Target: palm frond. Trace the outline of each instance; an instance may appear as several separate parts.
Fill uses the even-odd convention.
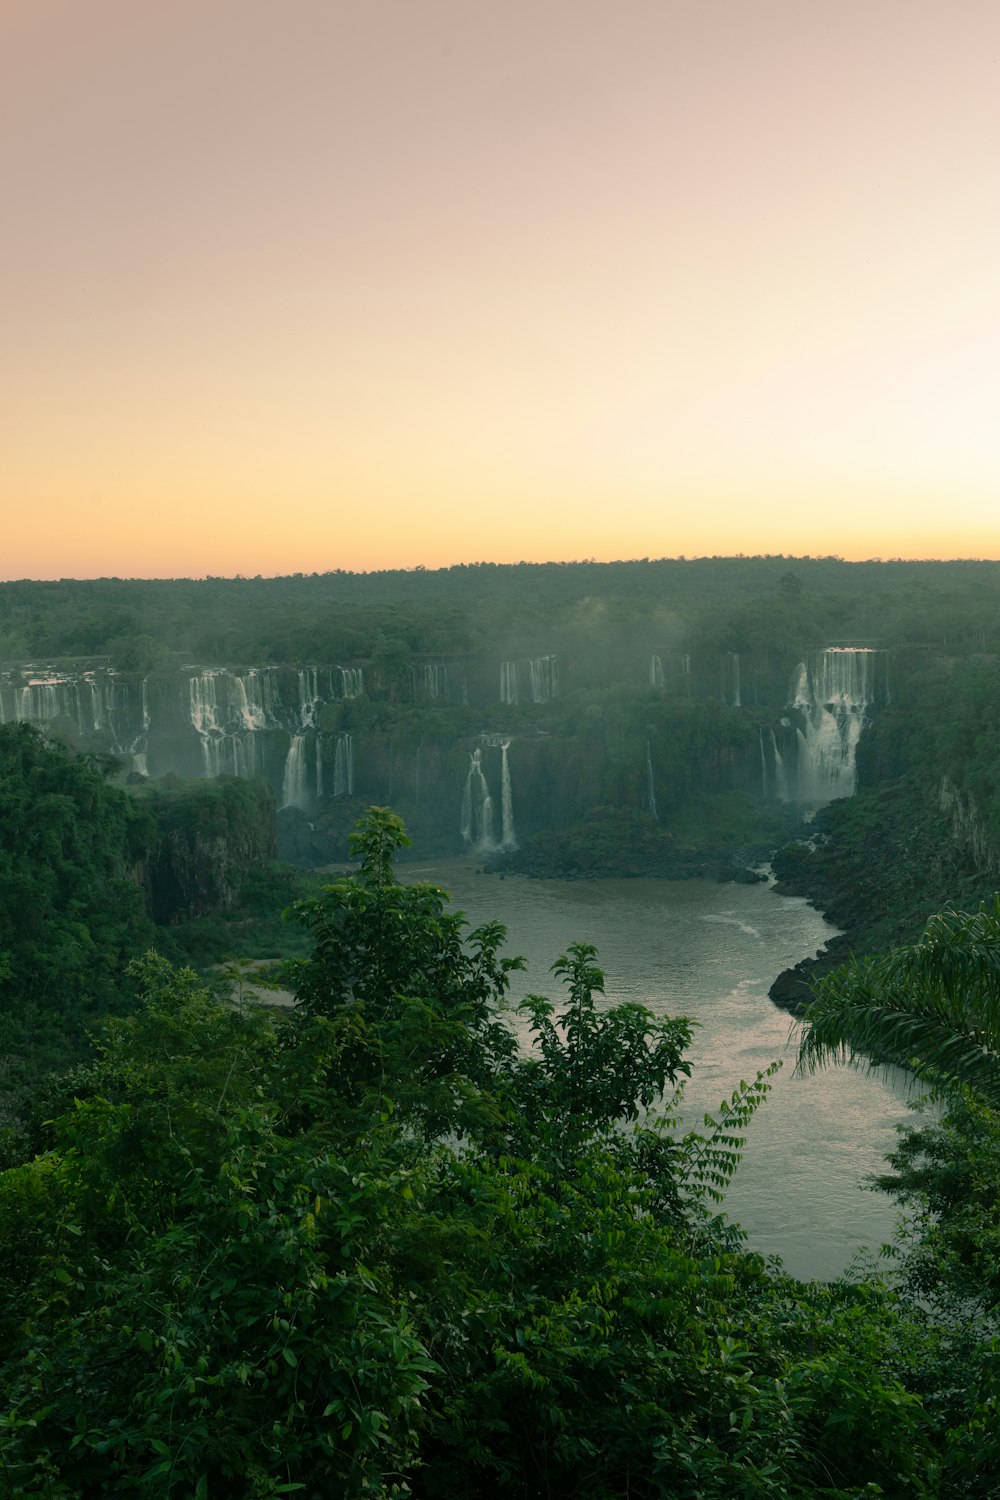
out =
[[[848,965],[819,982],[816,999],[804,1015],[798,1067],[810,1072],[831,1062],[842,1062],[874,1069],[902,1066],[936,1088],[970,1087],[986,1102],[1000,1109],[1000,897],[972,914],[948,910],[930,919],[920,942],[877,959]]]

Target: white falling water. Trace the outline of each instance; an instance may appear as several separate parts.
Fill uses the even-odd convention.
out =
[[[517,848],[517,842],[514,821],[511,777],[508,758],[509,740],[503,740],[501,744],[501,801],[502,821],[501,848],[511,850]]]
[[[303,808],[310,802],[307,744],[305,735],[294,735],[291,740],[284,769],[281,806],[286,807],[292,806]]]
[[[239,676],[231,676],[229,683],[229,693],[230,703],[244,726],[247,730],[251,731],[255,728],[253,715],[248,697],[246,684],[243,678]]]
[[[662,659],[658,654],[651,654],[649,664],[649,683],[652,688],[662,688],[664,685],[664,673]]]
[[[363,695],[364,687],[363,668],[338,668],[340,687],[340,697],[345,700],[356,698]]]
[[[443,664],[424,664],[421,670],[422,686],[425,695],[433,700],[449,697],[448,667]]]
[[[315,763],[316,797],[318,801],[322,797],[323,793],[323,777],[322,746],[320,736],[317,734],[315,738]]]
[[[506,661],[501,663],[500,674],[500,703],[516,707],[519,703],[517,663],[513,661]]]
[[[776,796],[782,801],[789,801],[788,779],[782,756],[778,748],[775,733],[772,726],[770,733],[774,767]]]
[[[761,726],[759,729],[759,742],[762,782],[762,797],[767,798],[769,794],[769,790],[767,764],[764,747],[763,730]]]
[[[491,794],[481,765],[481,750],[477,748],[470,753],[470,765],[463,792],[460,829],[463,840],[469,847],[485,853],[495,848],[493,825],[493,806]]]
[[[128,747],[132,771],[139,775],[148,776],[148,733],[150,725],[150,716],[147,679],[143,678],[141,689],[141,709],[142,715],[141,728]]]
[[[209,776],[219,775],[218,737],[221,736],[215,674],[203,673],[190,677],[189,682],[189,709],[191,722],[200,740],[202,752],[204,775]]]
[[[655,787],[650,742],[647,738],[646,743],[647,808],[654,820],[658,823],[658,813],[655,794]]]
[[[223,674],[227,687],[228,715],[237,731],[250,733],[280,727],[273,673],[259,669],[250,669],[245,676],[227,673]]]
[[[339,734],[335,743],[333,796],[353,796],[353,747],[352,736],[348,734]]]
[[[303,729],[316,723],[320,705],[320,697],[318,685],[318,670],[314,667],[298,669],[298,706],[299,724]]]
[[[723,697],[729,701],[732,706],[741,707],[740,657],[738,653],[729,652],[729,679],[728,692],[724,692]]]
[[[226,775],[241,777],[255,777],[260,771],[257,742],[254,733],[247,732],[247,724],[243,714],[246,699],[243,680],[225,672],[209,671],[194,675],[189,680],[189,712],[192,725],[200,740],[203,763],[203,774],[207,777]],[[224,700],[220,704],[218,687],[221,680],[224,687]]]
[[[532,702],[536,704],[549,702],[558,695],[559,687],[558,681],[557,660],[553,654],[528,659],[528,664],[531,698]]]
[[[251,668],[243,682],[247,727],[255,731],[265,729],[275,728],[279,725],[275,679],[272,671]]]
[[[800,664],[793,679],[792,702],[802,715],[803,727],[798,728],[798,801],[818,804],[853,795],[856,788],[856,747],[866,720],[866,712],[874,699],[874,652],[870,648],[833,648],[811,654],[809,664]]]
[[[79,695],[74,684],[55,677],[35,677],[14,692],[13,718],[19,721],[46,723],[58,718],[72,718],[79,727],[80,715]]]

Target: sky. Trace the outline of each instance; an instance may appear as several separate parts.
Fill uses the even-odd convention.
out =
[[[0,0],[0,578],[246,575],[532,560],[759,553],[900,557],[1000,557],[1000,7],[996,0],[203,0]]]

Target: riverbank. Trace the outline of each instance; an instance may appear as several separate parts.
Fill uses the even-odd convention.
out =
[[[796,1014],[811,1000],[814,981],[851,958],[869,957],[918,940],[929,917],[946,906],[974,910],[982,901],[991,899],[996,889],[996,876],[976,866],[972,853],[955,839],[952,821],[931,789],[915,777],[904,777],[884,785],[859,791],[855,797],[832,803],[817,813],[808,839],[790,841],[777,850],[772,860],[778,894],[804,896],[842,931],[815,957],[804,960],[777,976],[769,992],[774,1003]]]

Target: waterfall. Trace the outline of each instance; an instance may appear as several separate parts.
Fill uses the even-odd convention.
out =
[[[656,654],[651,654],[649,664],[649,683],[652,688],[662,688],[664,685],[664,673],[662,660],[660,656]]]
[[[252,731],[255,726],[244,680],[241,676],[233,676],[230,680],[230,700],[245,729]]]
[[[802,715],[803,725],[797,731],[799,756],[798,775],[798,800],[818,804],[853,795],[856,785],[856,747],[866,720],[866,711],[874,699],[874,659],[877,653],[869,648],[832,648],[811,654],[808,664],[798,665],[792,686],[792,702]]]
[[[18,720],[45,723],[63,717],[72,718],[80,728],[80,712],[79,695],[74,685],[60,678],[52,677],[43,678],[35,677],[16,691],[14,718]]]
[[[150,717],[147,680],[144,676],[141,687],[141,709],[142,715],[141,728],[129,744],[128,751],[131,761],[131,768],[134,773],[144,776],[149,776],[147,759],[148,743],[148,732],[150,725]]]
[[[251,668],[243,685],[247,727],[254,730],[279,728],[274,677],[272,672]]]
[[[648,738],[646,744],[647,805],[649,812],[655,821],[658,822],[658,814],[655,793],[654,776],[651,755],[651,746]]]
[[[557,658],[550,654],[529,659],[528,663],[531,698],[533,703],[548,703],[558,695]]]
[[[335,797],[353,795],[353,749],[352,736],[348,734],[340,734],[336,737],[334,764],[334,784],[333,793]]]
[[[339,671],[340,694],[341,700],[353,699],[363,695],[364,689],[363,668],[338,668],[334,670]]]
[[[285,807],[293,806],[303,808],[309,803],[307,750],[305,736],[300,734],[292,737],[285,763],[283,781],[281,805]]]
[[[319,734],[315,735],[315,765],[316,799],[321,799],[323,794],[323,775],[322,746]]]
[[[789,801],[789,794],[788,781],[783,759],[777,745],[775,733],[772,726],[770,734],[774,766],[775,784],[776,795],[779,800],[785,802]]]
[[[422,684],[425,695],[432,699],[445,698],[449,697],[448,667],[442,664],[423,664],[422,669]]]
[[[215,674],[203,673],[191,677],[189,681],[189,710],[191,722],[200,739],[203,759],[204,774],[209,777],[220,774],[221,767],[218,748],[221,731],[218,721],[218,710]]]
[[[502,826],[501,849],[516,849],[517,843],[514,822],[511,780],[508,758],[509,740],[503,740],[501,744],[501,794]]]
[[[762,780],[762,795],[766,800],[769,792],[768,781],[767,764],[764,747],[763,731],[762,726],[759,729],[759,744],[761,768]]]
[[[516,661],[506,661],[501,663],[500,674],[500,703],[516,707],[519,703],[517,665]]]
[[[739,691],[739,651],[727,651],[723,658],[723,702],[728,704],[734,708],[742,708],[742,700]]]
[[[460,829],[462,837],[466,844],[482,853],[495,848],[493,829],[493,804],[487,781],[482,769],[480,748],[476,748],[470,754],[470,765],[463,792]]]
[[[316,723],[320,701],[317,668],[312,667],[297,670],[298,686],[298,708],[299,724],[303,729]]]

